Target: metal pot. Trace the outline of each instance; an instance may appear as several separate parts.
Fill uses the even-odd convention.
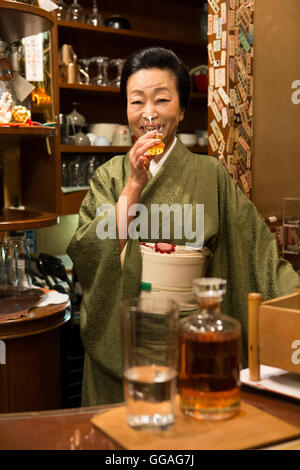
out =
[[[105,23],[107,27],[115,28],[120,29],[131,29],[131,26],[129,20],[123,17],[122,17],[115,15],[106,20]]]

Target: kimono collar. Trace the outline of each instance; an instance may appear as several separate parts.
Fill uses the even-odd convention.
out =
[[[157,164],[154,160],[151,160],[149,169],[153,177],[154,177],[166,160],[173,149],[176,143],[177,139],[176,135],[170,147],[165,154],[159,161]]]

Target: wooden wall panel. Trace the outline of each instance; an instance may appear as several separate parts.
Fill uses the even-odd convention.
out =
[[[253,180],[253,187],[252,198],[259,211],[265,216],[276,215],[281,216],[281,198],[285,196],[294,197],[300,197],[300,32],[299,24],[300,12],[300,0],[256,0],[255,5],[254,40],[254,103]],[[297,81],[297,89],[292,89],[292,84]],[[295,103],[291,102],[293,94]]]

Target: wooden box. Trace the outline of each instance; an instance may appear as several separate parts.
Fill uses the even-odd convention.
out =
[[[300,288],[297,288],[295,293],[263,302],[261,302],[261,295],[257,293],[252,293],[248,295],[249,315],[249,329],[248,354],[249,362],[250,380],[260,380],[259,367],[262,364],[278,368],[294,373],[300,374]]]

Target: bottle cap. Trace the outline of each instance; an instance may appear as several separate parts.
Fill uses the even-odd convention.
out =
[[[147,291],[151,291],[152,285],[151,283],[145,282],[141,282],[140,285],[140,290]]]
[[[227,281],[223,279],[217,278],[197,278],[193,280],[193,291],[198,298],[211,297],[219,298],[223,296],[226,292],[226,287]]]

